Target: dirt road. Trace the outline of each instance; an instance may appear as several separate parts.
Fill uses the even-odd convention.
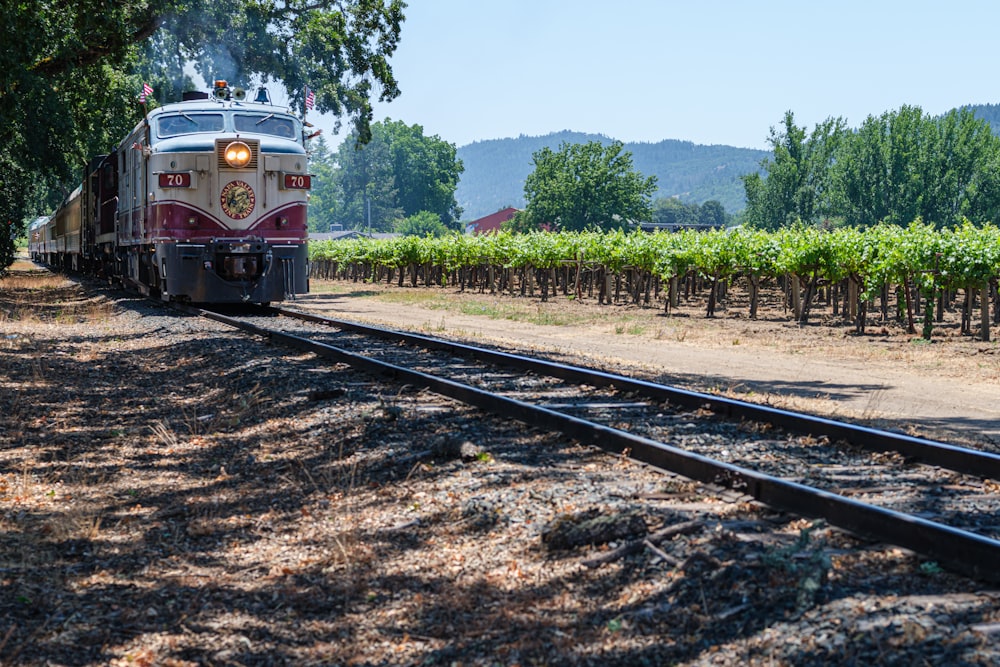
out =
[[[445,288],[422,290],[348,284],[319,285],[298,304],[349,319],[575,358],[589,365],[631,372],[701,390],[898,429],[928,437],[1000,447],[1000,346],[960,336],[944,325],[931,344],[905,332],[901,326],[881,326],[860,337],[849,326],[830,320],[801,328],[780,313],[753,322],[735,312],[708,319],[694,307],[670,317],[653,308],[613,307],[563,300],[547,303],[532,299],[461,293]],[[550,324],[532,323],[567,312],[576,314],[575,321]]]

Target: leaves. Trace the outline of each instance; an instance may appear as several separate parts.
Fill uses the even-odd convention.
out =
[[[829,120],[817,126],[807,139],[805,129],[796,126],[791,112],[787,112],[781,132],[772,129],[773,158],[762,163],[767,178],[754,174],[743,177],[747,200],[746,221],[762,228],[775,229],[798,220],[809,224],[834,219],[865,228],[882,222],[904,225],[919,218],[939,228],[961,224],[963,216],[983,220],[995,219],[1000,211],[1000,142],[985,121],[976,118],[970,110],[954,110],[936,119],[924,114],[919,107],[903,106],[899,110],[868,117],[858,130],[849,132],[841,119]]]
[[[174,101],[192,85],[185,69],[190,62],[206,80],[225,78],[243,85],[279,80],[299,108],[306,83],[317,92],[316,108],[349,120],[362,143],[371,135],[372,99],[391,100],[400,94],[389,61],[398,44],[405,3],[400,0],[345,0],[333,3],[298,0],[276,3],[263,0],[127,0],[111,3],[105,0],[47,3],[32,0],[0,6],[0,35],[5,47],[0,55],[0,220],[14,222],[14,234],[0,233],[0,268],[10,266],[13,244],[5,237],[21,234],[25,219],[54,208],[77,184],[82,167],[92,156],[106,153],[143,117],[136,96],[144,81],[152,84],[160,101]]]
[[[613,229],[625,227],[634,222],[652,220],[652,210],[650,200],[656,189],[656,177],[645,178],[633,168],[631,153],[623,151],[623,143],[616,141],[605,147],[600,142],[592,141],[584,144],[562,144],[557,152],[545,147],[533,154],[534,170],[526,179],[524,189],[528,205],[525,213],[533,224],[547,224],[562,230]]]
[[[463,165],[456,157],[456,146],[436,136],[425,136],[421,127],[387,119],[372,125],[371,140],[362,147],[359,134],[352,134],[339,146],[332,175],[338,184],[342,203],[341,220],[351,227],[390,231],[397,220],[426,212],[436,216],[447,228],[456,229],[461,212],[454,196]]]
[[[928,293],[941,288],[951,289],[984,284],[1000,274],[1000,229],[990,223],[979,228],[968,222],[953,230],[939,230],[919,220],[904,228],[884,223],[865,230],[846,228],[827,231],[802,226],[771,232],[746,228],[702,232],[689,230],[676,233],[612,232],[576,232],[516,234],[508,231],[479,236],[450,235],[439,238],[407,237],[377,241],[366,238],[332,242],[315,242],[310,245],[311,259],[396,268],[429,263],[449,271],[492,264],[497,267],[551,269],[566,263],[587,262],[613,274],[628,268],[644,271],[665,280],[694,271],[710,277],[725,278],[747,273],[763,279],[788,274],[836,283],[851,276],[870,294],[888,283],[915,283]]]

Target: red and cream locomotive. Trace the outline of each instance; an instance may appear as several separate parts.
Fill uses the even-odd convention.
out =
[[[206,303],[268,303],[308,292],[307,201],[312,179],[308,173],[303,120],[270,104],[266,90],[259,91],[256,102],[248,102],[241,91],[217,80],[212,94],[188,93],[183,101],[151,110],[111,154],[94,158],[87,167],[82,185],[68,197],[51,218],[31,224],[29,250],[35,259],[68,269],[90,271],[118,279],[146,294],[159,295],[162,299]]]

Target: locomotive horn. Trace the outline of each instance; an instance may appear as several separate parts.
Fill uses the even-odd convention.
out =
[[[236,101],[243,101],[246,97],[246,90],[238,87],[233,89],[232,96]]]

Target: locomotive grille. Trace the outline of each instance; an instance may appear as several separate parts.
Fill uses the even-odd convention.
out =
[[[259,152],[259,140],[246,139],[240,138],[239,140],[247,145],[251,150],[251,159],[247,166],[235,171],[249,170],[253,171],[257,169]],[[226,147],[234,141],[233,139],[228,139],[224,140],[216,140],[216,152],[218,165],[219,169],[228,170],[235,170],[226,162],[225,155]]]

